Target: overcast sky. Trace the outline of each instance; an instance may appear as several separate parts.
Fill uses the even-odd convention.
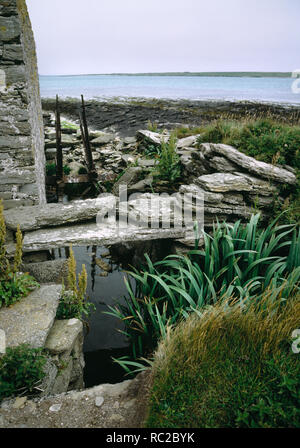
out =
[[[37,45],[39,68],[40,74],[79,74],[182,71],[292,71],[300,67],[300,0],[48,0],[27,0],[29,10]]]

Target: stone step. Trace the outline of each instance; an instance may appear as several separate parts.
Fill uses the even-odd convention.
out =
[[[8,308],[4,307],[0,309],[0,329],[4,331],[6,336],[6,347],[17,346],[24,343],[29,345],[34,348],[39,348],[44,347],[47,337],[53,325],[55,318],[59,300],[62,290],[62,286],[54,284],[44,284],[26,297]]]

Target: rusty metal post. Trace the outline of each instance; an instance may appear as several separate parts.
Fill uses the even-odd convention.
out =
[[[57,151],[56,158],[56,162],[57,166],[56,171],[57,178],[58,180],[62,180],[63,176],[63,158],[61,140],[61,124],[60,113],[58,95],[56,97],[56,107],[55,111],[56,121],[56,147]]]
[[[81,95],[81,99],[82,103],[80,117],[80,125],[83,141],[84,146],[87,165],[89,174],[94,174],[95,172],[95,166],[93,161],[92,152],[91,148],[90,143],[88,128],[86,116],[86,112],[84,99],[83,95]]]

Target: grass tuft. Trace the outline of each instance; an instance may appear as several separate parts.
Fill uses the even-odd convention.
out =
[[[299,327],[300,309],[299,296],[279,306],[266,296],[258,303],[252,302],[245,308],[236,303],[224,302],[206,308],[201,315],[193,314],[173,330],[169,330],[156,351],[152,370],[153,380],[147,427],[166,428],[263,427],[300,427],[300,403],[299,386],[300,370],[299,355],[292,352],[292,332]]]

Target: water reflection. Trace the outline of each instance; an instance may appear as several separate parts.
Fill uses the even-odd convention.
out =
[[[77,265],[77,274],[81,272],[82,264],[85,264],[88,276],[87,294],[90,300],[95,305],[96,309],[92,314],[89,321],[89,331],[85,338],[84,348],[86,363],[85,376],[86,386],[88,387],[105,382],[117,382],[123,380],[124,371],[114,364],[112,364],[111,357],[116,357],[123,356],[128,353],[129,347],[124,335],[119,331],[124,329],[122,323],[116,318],[103,314],[103,311],[108,311],[108,305],[113,305],[119,302],[124,303],[124,296],[127,292],[124,280],[125,274],[122,266],[120,262],[112,259],[109,251],[107,247],[90,246],[86,247],[72,247]],[[52,252],[53,258],[67,258],[69,255],[69,248],[57,249]]]

